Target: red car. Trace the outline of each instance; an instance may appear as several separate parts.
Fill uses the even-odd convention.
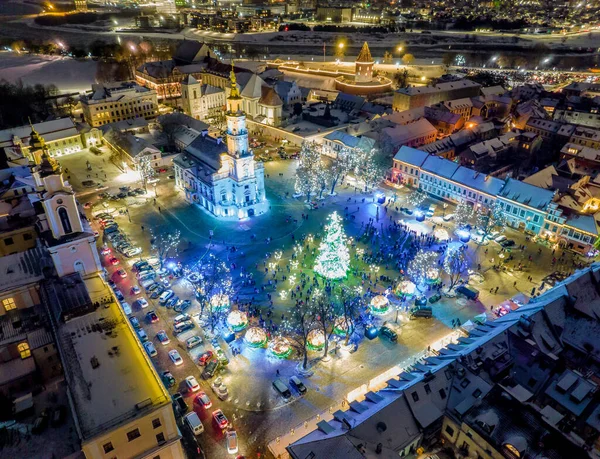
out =
[[[126,278],[127,276],[127,272],[122,268],[121,268],[117,270],[117,274],[122,278]]]
[[[155,312],[156,311],[149,311],[146,315],[147,320],[151,323],[156,323],[160,320]]]
[[[111,257],[109,260],[110,263],[114,266],[118,265],[120,261],[115,257]]]
[[[201,355],[198,359],[198,364],[204,366],[210,361],[213,356],[214,355],[212,351],[207,351]]]
[[[205,409],[212,407],[212,403],[209,398],[205,392],[202,391],[198,393],[199,394],[195,397],[194,402],[195,404],[201,406]]]
[[[218,427],[222,429],[226,429],[228,426],[228,421],[221,409],[219,409],[214,411],[212,415],[214,420]]]

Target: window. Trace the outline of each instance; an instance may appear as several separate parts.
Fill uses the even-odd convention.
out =
[[[483,392],[479,389],[476,389],[473,393],[472,395],[476,398],[480,397],[482,393]]]
[[[154,429],[160,427],[161,425],[161,423],[160,418],[155,418],[157,419],[153,419],[152,424],[152,425]]]
[[[466,378],[462,380],[460,384],[462,388],[466,388],[470,383],[470,380]]]
[[[4,243],[6,246],[13,245],[14,243],[14,241],[12,237],[8,237],[4,239]]]
[[[4,306],[5,311],[16,309],[16,306],[14,298],[7,298],[2,300],[3,308]]]
[[[424,387],[426,394],[430,394],[431,393],[431,389],[429,384],[425,384]]]
[[[111,442],[109,442],[103,445],[104,453],[106,454],[114,450],[114,448]]]
[[[22,359],[23,359],[27,358],[31,356],[31,353],[30,348],[27,342],[23,342],[23,343],[18,344],[17,348],[19,352]]]
[[[72,232],[72,228],[70,222],[68,214],[67,209],[63,207],[62,207],[58,209],[58,215],[62,225],[64,233],[68,234]]]
[[[135,429],[127,433],[127,435],[128,441],[132,441],[136,439],[141,436],[139,429]]]
[[[454,436],[454,430],[451,426],[447,425],[445,429],[445,432],[450,436]]]
[[[527,384],[530,388],[534,387],[537,383],[538,381],[534,378],[530,378]]]
[[[160,444],[165,442],[164,432],[163,434],[162,432],[158,434],[157,433],[156,438],[158,443]]]
[[[445,389],[443,389],[443,388],[439,390],[439,394],[441,399],[444,400],[446,398],[446,394]]]
[[[413,393],[412,391],[412,395],[411,393],[414,402],[417,402],[419,399],[418,393],[415,390]]]

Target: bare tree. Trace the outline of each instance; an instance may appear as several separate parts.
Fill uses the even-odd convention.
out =
[[[477,212],[477,222],[476,224],[477,228],[481,230],[482,234],[480,245],[483,243],[488,236],[495,228],[504,229],[506,221],[504,210],[499,203],[496,203],[490,208],[481,207]]]
[[[309,333],[315,328],[314,311],[311,303],[307,302],[292,307],[290,313],[289,318],[283,322],[283,329],[287,332],[286,336],[301,355],[303,359],[302,368],[306,371],[308,364],[308,343]]]
[[[333,332],[334,314],[335,310],[333,304],[328,297],[319,290],[319,293],[314,295],[312,299],[315,316],[315,321],[319,326],[325,338],[323,357],[327,356],[329,345],[329,341]]]
[[[448,291],[451,291],[460,280],[463,274],[467,271],[468,263],[465,253],[465,246],[461,246],[459,247],[452,247],[447,250],[444,258],[443,265],[444,270],[449,277],[450,283],[448,287]]]
[[[206,315],[212,333],[221,320],[223,320],[227,309],[225,302],[229,302],[233,292],[233,285],[229,267],[225,261],[211,253],[206,259],[201,259],[197,265],[197,272],[199,280],[195,285],[195,290],[196,298],[201,305],[200,316]]]
[[[345,345],[348,346],[350,338],[356,328],[356,322],[360,314],[361,306],[361,298],[359,294],[348,287],[344,285],[340,285],[337,294],[337,303],[336,308],[339,316],[343,318],[343,323],[345,324],[347,331],[345,338]]]
[[[176,230],[171,232],[163,232],[156,234],[152,233],[151,246],[152,250],[155,251],[160,263],[160,267],[163,268],[164,263],[170,255],[177,255],[179,243],[181,242],[181,234],[179,230]]]
[[[356,157],[348,148],[343,148],[337,155],[335,159],[331,161],[329,166],[331,185],[331,189],[330,194],[333,195],[337,184],[341,179],[342,182],[346,175],[356,168],[356,163],[355,159]]]
[[[162,134],[166,142],[169,151],[176,151],[177,146],[175,141],[177,132],[182,128],[180,127],[186,124],[186,115],[178,112],[173,113],[161,116],[158,118],[158,122],[161,128]]]

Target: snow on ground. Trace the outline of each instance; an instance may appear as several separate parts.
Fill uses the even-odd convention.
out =
[[[3,51],[0,55],[0,77],[10,82],[15,82],[21,79],[23,83],[31,85],[39,83],[46,84],[55,84],[61,92],[80,92],[91,89],[91,84],[95,82],[95,76],[97,63],[92,60],[79,61],[74,59],[57,56],[23,55]]]

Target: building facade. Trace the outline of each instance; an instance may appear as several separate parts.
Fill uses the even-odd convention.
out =
[[[96,84],[92,85],[92,93],[81,97],[80,100],[85,120],[92,128],[129,119],[142,118],[147,120],[156,118],[158,114],[158,101],[156,91],[138,85],[132,82],[123,82],[109,85]]]
[[[203,120],[214,117],[223,113],[226,105],[225,91],[223,89],[208,85],[204,85],[192,76],[188,76],[181,83],[182,102],[184,113],[198,120]]]
[[[228,110],[226,114],[227,122],[226,143],[219,138],[209,136],[207,131],[203,131],[173,162],[175,174],[176,186],[184,191],[186,200],[201,206],[217,217],[244,218],[262,214],[268,209],[264,185],[264,169],[262,164],[255,161],[248,144],[248,132],[246,126],[246,116],[243,110],[243,100],[238,91],[234,72],[231,71],[231,91],[227,100]]]

